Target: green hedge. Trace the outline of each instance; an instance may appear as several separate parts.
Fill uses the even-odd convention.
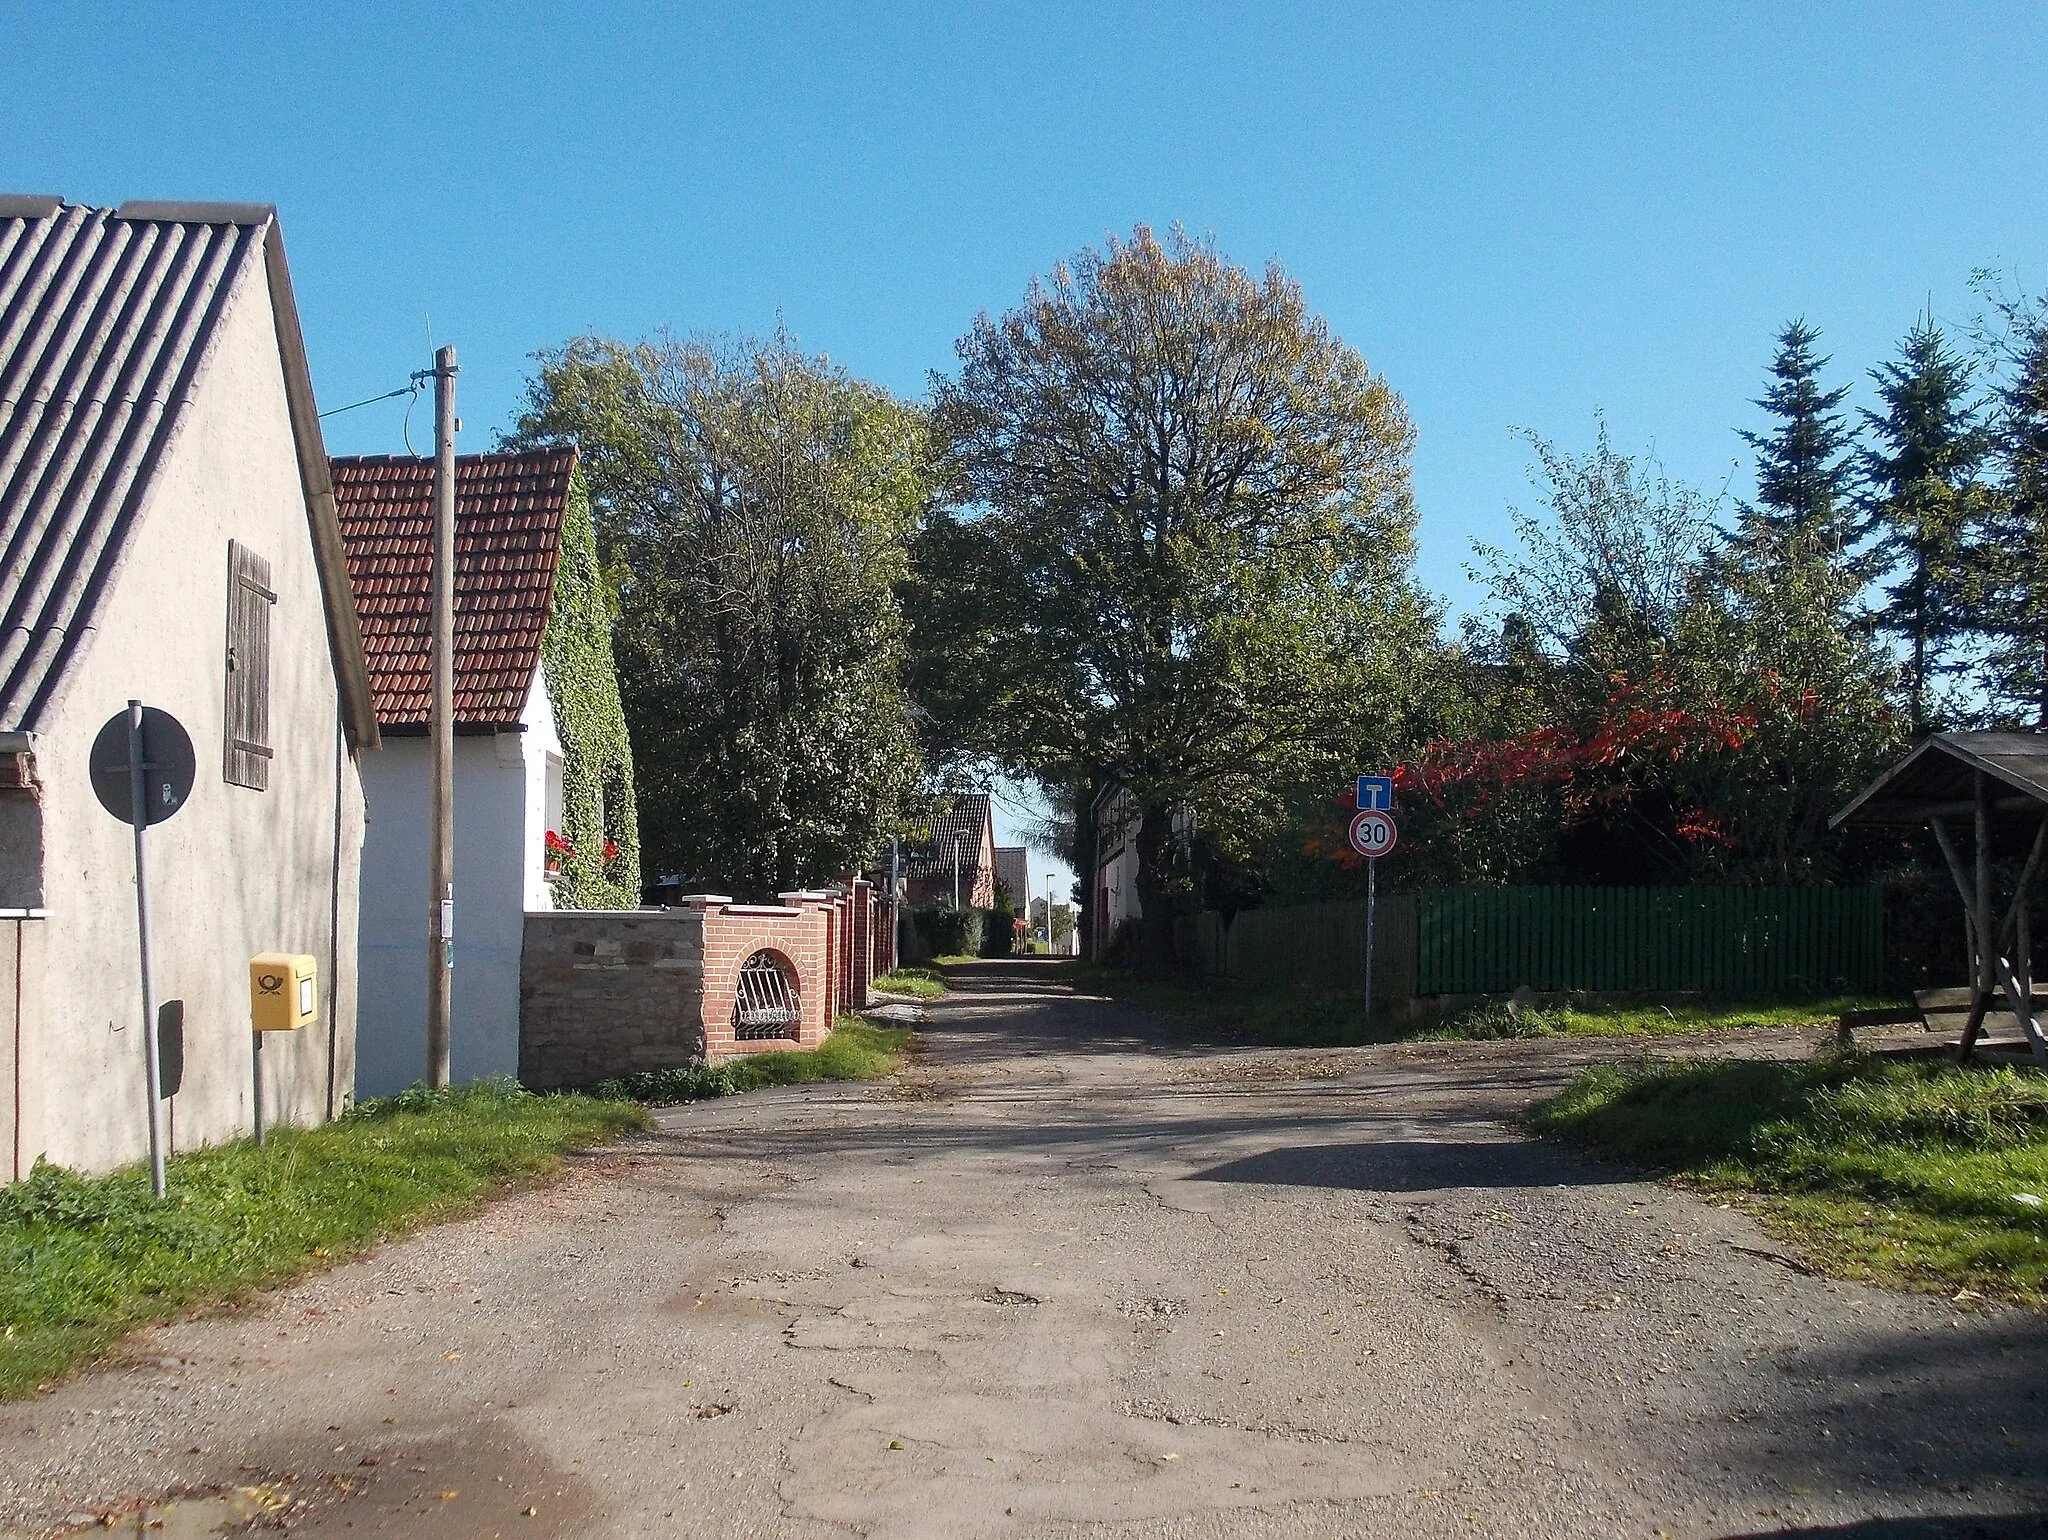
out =
[[[920,938],[932,956],[976,956],[981,954],[986,911],[968,908],[955,908],[946,902],[916,906],[912,911],[913,922]]]
[[[1012,954],[1015,940],[1013,911],[1002,907],[976,910],[982,921],[982,940],[978,955],[989,957],[1004,957]]]

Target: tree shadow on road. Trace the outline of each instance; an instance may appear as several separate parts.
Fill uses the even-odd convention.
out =
[[[2048,1535],[2048,1519],[2038,1515],[1992,1516],[1953,1515],[1898,1518],[1875,1518],[1842,1525],[1755,1530],[1727,1536],[1724,1540],[1764,1540],[1768,1537],[1806,1537],[1810,1540],[1832,1537],[1836,1540],[2040,1540]]]
[[[1527,1188],[1626,1182],[1634,1179],[1626,1172],[1577,1160],[1551,1146],[1530,1142],[1494,1140],[1387,1140],[1357,1143],[1290,1146],[1241,1157],[1193,1174],[1189,1180],[1366,1191],[1407,1192],[1462,1188]]]

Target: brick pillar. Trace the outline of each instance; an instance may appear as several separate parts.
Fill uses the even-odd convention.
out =
[[[839,921],[839,945],[837,951],[839,962],[840,998],[843,1009],[854,1010],[854,912],[852,883],[854,879],[849,878],[843,883],[840,895],[834,902]]]
[[[873,888],[865,880],[856,878],[852,885],[853,920],[851,954],[853,974],[849,997],[851,1008],[857,1011],[866,1009],[870,1002],[869,988],[872,981],[875,943],[873,922],[875,911]]]
[[[815,991],[822,1008],[822,1034],[830,1035],[843,998],[839,989],[839,965],[837,929],[833,893],[821,891],[804,890],[777,895],[783,905],[802,909],[815,927],[819,947],[816,977],[805,979],[805,987]]]
[[[721,924],[720,915],[733,900],[727,895],[696,894],[677,897],[672,907],[696,912],[702,948],[700,980],[700,1023],[707,1059],[735,1051],[732,1020],[735,974],[741,958],[732,953],[733,944],[728,928]]]
[[[833,954],[835,989],[835,1011],[848,1009],[850,997],[850,900],[844,892],[835,894],[831,902],[833,917]]]

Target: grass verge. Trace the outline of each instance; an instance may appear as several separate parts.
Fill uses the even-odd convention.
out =
[[[1442,1041],[1569,1037],[1653,1036],[1759,1027],[1830,1025],[1840,1012],[1888,1003],[1862,996],[1797,999],[1711,998],[1674,1005],[1570,1003],[1515,1012],[1503,1001],[1489,1001],[1450,1013],[1401,1018],[1380,1015],[1367,1027],[1361,992],[1307,992],[1214,979],[1196,983],[1147,979],[1125,969],[1074,964],[1071,975],[1078,987],[1138,1007],[1194,1020],[1215,1032],[1279,1046],[1354,1046],[1401,1041]]]
[[[589,1094],[602,1100],[664,1105],[734,1094],[770,1086],[834,1080],[873,1080],[893,1074],[914,1035],[910,1029],[882,1027],[855,1016],[841,1016],[833,1034],[815,1051],[762,1051],[712,1065],[647,1072],[601,1082]]]
[[[947,987],[936,967],[916,966],[901,966],[872,980],[871,988],[885,992],[921,999],[936,999],[947,993]]]
[[[491,1082],[439,1093],[416,1090],[356,1107],[339,1121],[309,1130],[276,1129],[262,1149],[247,1141],[177,1156],[167,1166],[168,1202],[154,1201],[146,1167],[132,1167],[92,1180],[40,1163],[30,1178],[0,1191],[0,1397],[18,1397],[101,1352],[131,1327],[193,1306],[237,1299],[255,1287],[285,1280],[419,1225],[461,1213],[506,1184],[554,1169],[565,1151],[606,1141],[646,1122],[643,1110],[578,1096],[534,1096],[506,1083]]]
[[[1663,1172],[1700,1189],[1732,1196],[1831,1274],[1915,1289],[1978,1294],[2048,1307],[2048,1077],[2035,1072],[1827,1053],[1805,1062],[1710,1061],[1590,1069],[1525,1117],[1535,1131]]]

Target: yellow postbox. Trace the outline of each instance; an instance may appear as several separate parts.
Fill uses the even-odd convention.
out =
[[[264,953],[250,960],[251,1021],[254,1032],[293,1031],[313,1023],[317,1015],[317,978],[315,957],[301,954]]]

